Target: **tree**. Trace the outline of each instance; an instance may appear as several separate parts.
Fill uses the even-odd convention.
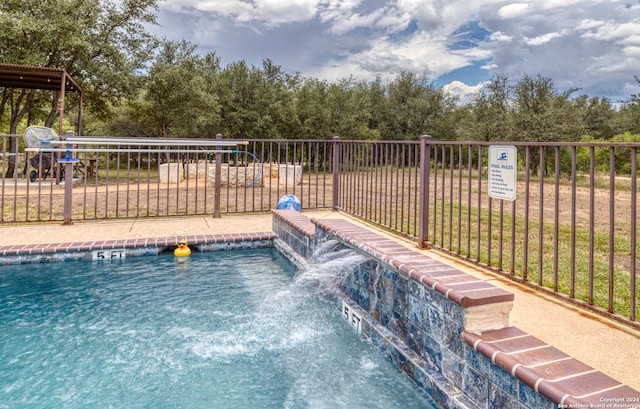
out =
[[[561,93],[557,91],[551,79],[539,76],[535,79],[526,75],[515,85],[514,116],[514,133],[519,136],[520,140],[531,142],[550,142],[575,140],[576,136],[580,134],[582,123],[579,113],[575,108],[569,98],[576,89],[571,89]],[[539,164],[539,150],[532,150],[531,155],[530,171],[535,174],[538,170]],[[553,155],[544,155],[548,160]]]
[[[618,133],[614,121],[616,113],[610,102],[607,98],[591,97],[584,95],[577,98],[574,103],[581,115],[584,129],[584,133],[598,139],[609,139]]]
[[[221,71],[214,83],[215,91],[221,100],[222,134],[237,138],[264,138],[277,139],[296,135],[299,128],[295,116],[295,101],[293,95],[300,86],[302,80],[299,75],[291,75],[286,73],[269,59],[264,59],[261,67],[254,66],[250,67],[243,61],[231,63]]]
[[[368,127],[369,131],[374,133],[372,136],[373,139],[380,139],[380,136],[385,123],[388,109],[388,102],[386,96],[386,86],[378,76],[375,81],[369,84],[367,92],[369,102],[370,112]]]
[[[492,141],[507,140],[513,137],[513,128],[511,112],[512,94],[512,87],[505,75],[496,75],[488,84],[482,88],[474,100],[474,103],[470,106],[472,122],[470,132],[471,132],[470,139],[474,139],[486,141]]]
[[[624,103],[620,110],[620,114],[621,126],[623,131],[628,131],[635,134],[640,134],[640,94],[632,94],[629,99],[629,100]],[[636,83],[640,86],[640,78],[635,77]]]
[[[295,117],[298,127],[298,131],[292,137],[298,139],[328,139],[336,135],[329,125],[331,114],[331,110],[327,102],[330,83],[318,79],[310,78],[306,78],[295,94],[294,99],[296,117]]]
[[[251,105],[256,112],[258,117],[254,127],[251,132],[254,138],[263,138],[276,139],[290,137],[294,131],[293,127],[295,111],[292,96],[301,81],[300,75],[290,75],[284,72],[280,66],[276,65],[269,59],[264,59],[261,70],[253,66],[250,77],[251,85],[254,90],[254,94]]]
[[[219,113],[220,107],[214,94],[208,92],[204,75],[206,63],[216,60],[206,60],[195,52],[197,46],[186,41],[178,42],[165,41],[154,63],[150,68],[143,89],[138,95],[136,99],[130,102],[130,117],[133,122],[139,123],[142,131],[150,136],[166,138],[171,137],[188,137],[201,136],[200,132],[214,124],[219,123]]]
[[[570,140],[579,134],[581,123],[580,119],[576,114],[569,99],[570,95],[577,90],[573,89],[561,93],[557,91],[551,79],[539,76],[535,79],[526,75],[515,85],[514,115],[516,131],[522,140],[540,142]]]
[[[299,128],[296,138],[307,139],[327,139],[337,136],[346,139],[372,139],[378,134],[369,127],[372,114],[371,101],[367,84],[363,82],[357,82],[352,78],[347,78],[333,83],[316,79],[306,79],[302,85],[295,94],[295,108],[296,118]]]
[[[446,117],[454,105],[454,101],[447,97],[443,90],[434,86],[426,75],[418,75],[408,72],[402,72],[392,81],[386,87],[387,106],[386,117],[381,123],[382,128],[380,132],[382,139],[400,140],[405,139],[414,139],[420,135],[430,133],[435,139],[446,137],[449,126],[444,126]]]
[[[328,115],[328,128],[329,138],[337,135],[347,139],[371,139],[376,132],[369,130],[368,126],[371,115],[371,100],[368,96],[368,89],[365,83],[357,82],[352,78],[348,78],[329,85],[326,97],[326,104],[329,110]]]
[[[155,24],[155,16],[153,12],[160,0],[3,0],[0,5],[0,62],[5,63],[61,68],[65,70],[82,85],[87,103],[86,107],[98,115],[106,116],[110,103],[115,103],[137,86],[133,74],[141,68],[155,46],[155,39],[145,31],[145,24]],[[4,90],[0,103],[12,105],[9,132],[15,133],[20,122],[31,112],[46,105],[48,105],[45,125],[50,126],[58,112],[58,92],[45,94],[35,90]],[[6,112],[7,105],[1,105],[0,112]]]

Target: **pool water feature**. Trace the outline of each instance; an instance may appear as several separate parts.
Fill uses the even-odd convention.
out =
[[[74,262],[4,266],[0,281],[0,408],[54,407],[59,408],[153,407],[206,408],[372,408],[432,408],[430,404],[417,388],[344,320],[336,303],[325,295],[326,286],[319,279],[323,268],[312,269],[310,275],[295,271],[281,255],[272,249],[195,254],[182,262],[176,262],[173,256],[142,257],[113,262]]]

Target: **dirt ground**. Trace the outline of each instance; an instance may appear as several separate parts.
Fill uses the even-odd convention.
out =
[[[74,184],[72,198],[72,219],[96,219],[126,217],[166,216],[181,215],[214,214],[216,201],[214,187],[202,180],[184,180],[178,183],[126,183],[96,186],[80,182]],[[285,194],[294,194],[303,200],[308,208],[325,208],[331,206],[331,190],[329,178],[320,183],[305,181],[298,186],[272,185],[257,187],[221,187],[219,201],[220,213],[263,212],[275,208],[280,197]],[[5,185],[2,205],[5,222],[40,221],[50,221],[63,220],[65,188],[63,184],[57,185],[47,179],[41,183],[31,183],[27,188],[25,180],[18,185]]]
[[[553,224],[557,221],[561,225],[570,226],[575,215],[576,228],[588,229],[593,221],[593,230],[609,234],[610,220],[614,221],[614,231],[616,235],[623,234],[628,237],[631,233],[631,220],[634,214],[634,202],[631,190],[630,180],[617,180],[612,201],[610,187],[603,187],[604,183],[600,181],[595,184],[592,190],[586,181],[577,182],[575,189],[568,182],[561,182],[556,186],[554,181],[545,180],[541,190],[538,177],[529,181],[528,189],[525,181],[517,181],[516,188],[515,212],[518,217],[524,219],[528,207],[529,221],[537,221],[541,219],[546,223]],[[481,205],[484,210],[489,208],[488,183],[484,179],[482,185]],[[478,188],[477,179],[473,179],[471,186],[471,207],[477,207],[478,199]],[[466,205],[469,193],[467,178],[462,182],[462,204]],[[450,200],[450,180],[447,176],[444,180],[445,202]],[[453,178],[453,201],[458,202],[458,179]],[[503,201],[504,213],[510,215],[512,211],[513,202]],[[493,199],[491,202],[493,211],[499,211],[501,200]],[[636,225],[640,225],[639,214],[635,210]],[[439,191],[442,191],[443,180],[438,180]],[[637,206],[638,194],[635,200]],[[542,208],[542,218],[540,213]]]

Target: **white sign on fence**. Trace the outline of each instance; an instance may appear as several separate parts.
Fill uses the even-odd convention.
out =
[[[516,197],[517,165],[517,151],[515,146],[489,146],[489,153],[488,184],[488,193],[490,197],[503,200],[514,201]]]

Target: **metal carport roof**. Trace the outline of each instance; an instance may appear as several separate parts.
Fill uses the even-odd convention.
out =
[[[0,87],[8,88],[31,89],[40,89],[45,90],[60,91],[61,95],[60,102],[59,125],[59,134],[62,134],[62,127],[64,112],[64,102],[65,92],[70,91],[79,93],[80,97],[79,107],[78,126],[77,132],[80,134],[81,119],[82,115],[82,89],[79,85],[64,69],[58,68],[45,67],[10,64],[0,64]]]

